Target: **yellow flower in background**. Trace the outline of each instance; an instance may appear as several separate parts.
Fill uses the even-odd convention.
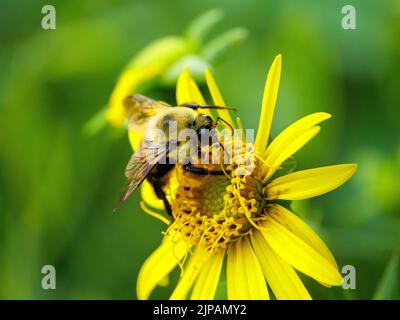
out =
[[[215,9],[206,12],[195,19],[188,27],[186,33],[181,36],[167,36],[154,41],[133,57],[119,77],[110,97],[106,114],[107,121],[114,127],[122,127],[126,119],[126,112],[123,101],[126,96],[134,92],[142,91],[144,86],[154,87],[172,84],[174,85],[178,76],[184,65],[190,64],[192,72],[199,73],[207,67],[219,56],[224,53],[226,49],[242,41],[246,38],[247,34],[246,30],[242,28],[234,28],[224,33],[220,34],[209,42],[204,42],[206,33],[218,22],[222,19],[223,15],[220,10]]]
[[[317,134],[320,130],[319,123],[330,118],[329,114],[322,112],[312,114],[297,121],[285,129],[268,145],[268,140],[277,97],[281,70],[281,56],[277,55],[269,71],[265,87],[258,131],[254,145],[248,142],[241,146],[243,157],[251,159],[249,174],[240,174],[240,168],[246,170],[241,159],[235,158],[226,168],[227,176],[198,176],[185,172],[177,164],[170,186],[169,198],[173,212],[173,218],[166,231],[162,243],[145,262],[140,271],[137,283],[137,294],[139,299],[148,299],[155,286],[164,284],[170,272],[179,265],[183,271],[170,299],[214,299],[225,259],[227,295],[228,299],[270,299],[270,289],[277,299],[311,299],[310,295],[297,274],[301,272],[328,287],[341,285],[342,278],[334,257],[321,239],[298,217],[282,205],[282,200],[298,200],[311,198],[328,192],[340,186],[352,177],[356,169],[356,164],[345,164],[322,167],[280,175],[283,163]],[[205,103],[203,96],[186,68],[179,77],[177,85],[177,103]],[[224,100],[211,74],[207,69],[205,77],[214,105],[225,106]],[[143,199],[150,206],[163,208],[146,183],[142,188]],[[226,110],[218,110],[220,116],[233,125],[233,121]],[[136,138],[130,133],[131,143],[135,145]]]
[[[108,109],[106,116],[110,124],[116,127],[121,127],[125,122],[126,116],[126,112],[123,101],[126,96],[138,89],[139,86],[161,75],[171,63],[190,51],[184,40],[178,37],[167,37],[156,41],[143,50],[128,66],[121,74],[115,86],[110,98]]]

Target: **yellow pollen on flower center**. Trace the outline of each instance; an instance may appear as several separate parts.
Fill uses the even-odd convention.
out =
[[[185,240],[192,245],[198,245],[213,251],[226,247],[230,243],[251,232],[255,222],[263,217],[266,203],[262,194],[261,180],[258,176],[259,170],[258,160],[248,153],[248,146],[244,146],[244,151],[241,155],[232,159],[232,163],[223,167],[226,175],[211,175],[201,176],[184,171],[182,167],[176,167],[179,185],[172,202],[172,208],[174,219],[170,229],[178,230]],[[221,165],[202,165],[205,169],[214,170],[221,170]]]

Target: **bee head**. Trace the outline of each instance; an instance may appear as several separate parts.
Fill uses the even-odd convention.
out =
[[[193,128],[195,130],[198,132],[199,132],[203,129],[211,130],[212,129],[215,127],[215,123],[211,117],[205,114],[199,114],[194,121]]]

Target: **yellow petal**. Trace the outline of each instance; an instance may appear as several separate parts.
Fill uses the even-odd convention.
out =
[[[188,264],[184,266],[184,270],[177,285],[175,289],[170,297],[171,300],[181,300],[186,299],[188,293],[192,287],[197,278],[199,273],[210,256],[210,252],[202,248],[197,247],[195,251],[191,257]]]
[[[305,170],[292,173],[273,180],[266,188],[266,196],[268,200],[276,199],[291,200],[298,200],[311,198],[328,192],[340,186],[352,177],[357,168],[356,164],[342,164]]]
[[[106,117],[111,124],[116,127],[120,127],[124,124],[126,115],[126,111],[123,102],[124,99],[127,95],[132,94],[135,89],[140,85],[150,79],[156,77],[160,73],[162,69],[160,65],[154,64],[146,67],[140,68],[133,68],[125,70],[121,75],[110,97],[109,106]]]
[[[168,275],[167,275],[162,279],[161,279],[159,283],[157,284],[162,287],[166,287],[170,284],[170,280]]]
[[[158,198],[155,193],[153,188],[150,183],[146,180],[144,180],[141,187],[141,196],[144,202],[149,206],[156,209],[161,210],[165,210],[164,206],[163,201]]]
[[[228,299],[239,300],[254,300],[269,299],[269,295],[268,291],[261,267],[251,246],[248,239],[244,238],[235,242],[236,243],[231,244],[228,250],[227,267],[227,283]]]
[[[191,299],[196,300],[212,300],[214,297],[218,283],[225,253],[225,249],[220,251],[211,256],[201,269],[200,273],[197,279],[195,284],[191,295]]]
[[[320,130],[320,126],[316,126],[297,133],[299,134],[285,141],[285,144],[280,145],[281,149],[276,149],[275,152],[270,154],[267,158],[263,164],[262,169],[263,183],[266,183],[271,177],[280,167],[283,162],[300,149],[317,134]]]
[[[262,167],[262,173],[265,182],[272,176],[283,162],[301,148],[319,132],[319,127],[314,126],[332,116],[329,113],[319,112],[307,116],[293,123],[279,134],[271,143],[263,154],[262,157],[266,160]]]
[[[135,151],[137,150],[142,137],[143,133],[142,131],[134,130],[130,130],[129,129],[128,134],[129,141],[134,152]]]
[[[205,77],[207,85],[214,103],[214,105],[219,106],[226,106],[222,96],[214,78],[212,74],[208,68],[206,68],[205,71]],[[218,109],[217,111],[219,116],[227,122],[228,122],[230,126],[234,127],[233,121],[228,110]]]
[[[288,136],[294,136],[303,130],[308,129],[332,117],[330,114],[323,112],[318,112],[306,116],[300,119],[293,123],[284,130],[282,132],[279,136],[274,139],[263,154],[263,158],[267,158],[267,156],[275,151],[283,141],[287,139]]]
[[[251,241],[256,255],[268,283],[278,300],[307,300],[311,298],[307,290],[291,265],[278,256],[267,242],[258,230],[251,235]]]
[[[265,239],[275,252],[284,260],[298,270],[320,282],[330,285],[341,285],[342,281],[342,277],[337,268],[336,268],[323,256],[300,238],[270,217],[267,217],[265,222],[261,224],[263,228],[261,232]]]
[[[258,153],[261,154],[264,152],[267,146],[269,136],[278,93],[281,71],[281,56],[282,55],[278,54],[275,59],[269,70],[266,81],[263,97],[261,113],[259,123],[257,134],[255,142],[255,148]]]
[[[184,242],[179,234],[171,232],[170,236],[165,236],[162,243],[147,259],[140,270],[137,282],[137,295],[139,300],[148,299],[154,288],[159,284],[165,284],[165,278],[173,269],[178,264],[178,260],[181,260],[185,255],[189,249],[188,245],[185,240]]]
[[[278,204],[268,205],[268,215],[287,229],[289,230],[309,245],[318,252],[326,259],[331,263],[333,267],[338,268],[336,261],[329,249],[316,233],[304,222],[297,216],[282,206]]]
[[[181,73],[179,77],[177,82],[176,93],[177,104],[182,105],[186,103],[194,103],[200,105],[207,105],[196,83],[189,73],[188,67],[185,67]],[[205,114],[211,115],[210,110],[206,109],[202,109],[201,112]]]

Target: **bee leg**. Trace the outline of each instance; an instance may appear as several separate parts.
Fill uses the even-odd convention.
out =
[[[164,205],[165,209],[170,217],[172,217],[172,210],[171,206],[161,185],[159,181],[156,179],[149,177],[148,178],[148,179],[150,183],[153,187],[153,189],[158,199],[162,200]]]
[[[172,213],[172,209],[170,204],[166,197],[165,197],[161,200],[163,200],[164,206],[168,215],[172,218],[173,217]]]
[[[225,174],[224,171],[220,170],[210,170],[193,166],[190,162],[184,165],[183,166],[184,170],[194,174],[201,175],[223,175]]]
[[[172,209],[170,204],[167,198],[165,193],[159,185],[155,186],[154,185],[154,190],[156,194],[157,198],[161,199],[162,200],[166,211],[169,216],[172,217]]]

